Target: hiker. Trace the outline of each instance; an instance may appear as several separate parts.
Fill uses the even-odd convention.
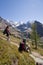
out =
[[[31,53],[30,45],[26,44],[26,39],[23,39],[21,43],[20,42],[19,51],[24,51],[28,52],[29,51]]]
[[[23,39],[21,43],[20,41],[19,50],[21,53],[24,49],[24,43]]]
[[[9,35],[10,35],[9,26],[7,26],[4,31],[3,34],[6,34],[7,38],[7,40],[10,40]]]
[[[30,44],[29,46],[26,42],[26,39],[23,39],[24,45],[24,51],[28,52],[28,49],[31,54]]]
[[[20,41],[19,51],[25,51],[25,39],[23,39],[21,43]]]
[[[23,39],[23,43],[22,41],[23,47],[22,45],[24,51],[26,48],[26,39]]]
[[[24,45],[24,52],[26,49],[26,39],[23,39]]]
[[[28,52],[28,50],[31,54],[30,44],[29,46],[26,42],[26,39],[23,39],[24,45],[24,51]]]

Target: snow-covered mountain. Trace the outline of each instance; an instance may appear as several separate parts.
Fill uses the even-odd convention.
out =
[[[13,27],[17,27],[24,24],[23,21],[17,22],[19,21],[9,21],[9,22]]]
[[[21,24],[18,26],[16,27],[22,31],[24,31],[28,29],[29,28],[31,28],[31,23],[29,21],[26,23]]]
[[[26,23],[22,21],[20,22],[12,21],[6,20],[1,17],[0,18],[0,29],[4,29],[8,24],[11,28],[12,33],[16,32],[14,31],[19,32],[26,32],[26,33],[31,31],[32,30],[31,25],[33,25],[29,22],[31,21],[27,21]],[[37,33],[41,36],[43,36],[43,24],[36,20],[36,21],[33,22],[37,24],[37,28],[35,29],[37,29]]]
[[[23,32],[28,29],[31,28],[31,24],[28,20],[26,23],[22,21],[19,22],[15,21],[9,21],[9,22],[12,26],[13,27]]]

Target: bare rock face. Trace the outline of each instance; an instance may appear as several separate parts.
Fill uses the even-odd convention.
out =
[[[10,23],[7,23],[9,22],[1,17],[0,18],[0,29],[2,29],[2,30],[8,25],[10,25],[11,27]]]
[[[37,32],[40,37],[43,37],[43,24],[37,21],[33,22],[36,24],[36,28]]]

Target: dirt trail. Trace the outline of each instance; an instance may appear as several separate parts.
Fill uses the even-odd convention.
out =
[[[18,47],[20,46],[18,44],[11,41],[7,41],[14,45]],[[0,39],[7,40],[6,38],[2,37],[0,37]]]

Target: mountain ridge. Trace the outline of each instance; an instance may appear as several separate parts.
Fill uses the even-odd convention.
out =
[[[8,25],[11,27],[11,30],[14,35],[15,30],[16,32],[18,32],[18,35],[20,32],[25,32],[27,34],[27,33],[30,33],[30,31],[33,28],[31,27],[33,23],[31,23],[28,21],[26,23],[23,23],[23,22],[22,23],[19,23],[19,22],[18,23],[16,22],[16,23],[13,23],[12,21],[10,21],[9,22],[1,17],[0,17],[0,30],[1,28],[3,29]],[[36,20],[33,22],[37,24],[37,28],[36,29],[37,29],[37,32],[39,34],[39,36],[41,36],[41,37],[43,36],[43,24]],[[16,25],[16,24],[18,24]],[[18,25],[18,26],[17,26]]]

